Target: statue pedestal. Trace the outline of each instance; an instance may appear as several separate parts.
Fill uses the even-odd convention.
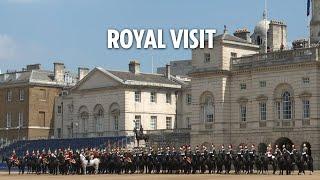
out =
[[[140,147],[145,148],[146,146],[146,142],[144,140],[140,140],[139,143],[139,147],[138,144],[137,140],[135,140],[135,147],[138,148],[142,148]]]

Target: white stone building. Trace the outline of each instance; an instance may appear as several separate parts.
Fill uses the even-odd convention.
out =
[[[181,87],[185,85],[185,82],[170,75],[169,66],[167,66],[167,70],[165,74],[148,74],[140,72],[140,64],[136,61],[131,61],[129,65],[129,72],[115,71],[106,70],[102,68],[96,68],[91,71],[75,86],[70,90],[68,95],[61,96],[56,99],[55,110],[55,138],[76,138],[87,137],[110,136],[130,136],[135,126],[139,128],[141,124],[145,130],[150,130],[173,129],[177,127],[177,100]]]
[[[271,144],[274,148],[276,144],[281,147],[285,144],[289,150],[293,143],[299,149],[304,142],[311,148],[316,168],[319,168],[320,144],[320,106],[320,85],[320,49],[319,45],[320,33],[319,29],[320,25],[320,0],[313,0],[313,16],[310,24],[311,38],[311,47],[296,46],[291,50],[286,49],[286,27],[284,23],[276,21],[269,21],[265,19],[258,23],[252,36],[247,29],[235,31],[234,36],[228,34],[226,30],[224,34],[214,37],[214,49],[196,49],[192,51],[192,63],[193,69],[190,73],[191,78],[192,106],[192,120],[191,143],[193,145],[204,143],[214,143],[218,146],[225,144],[231,144],[237,146],[241,144],[255,145],[261,147]],[[266,39],[268,52],[264,54]]]

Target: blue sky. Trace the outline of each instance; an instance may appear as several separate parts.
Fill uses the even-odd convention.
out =
[[[141,62],[142,70],[146,72],[151,72],[151,60],[153,56],[155,67],[164,65],[171,60],[191,58],[191,51],[182,49],[175,50],[171,46],[164,50],[138,50],[133,48],[128,50],[111,50],[106,48],[106,29],[111,28],[142,28],[146,29],[151,28],[156,29],[160,28],[166,30],[172,28],[216,28],[220,34],[225,24],[228,28],[229,33],[233,33],[235,29],[246,27],[252,32],[256,23],[261,20],[264,7],[264,0],[199,0],[195,1],[179,0],[134,0],[16,0],[0,0],[0,67],[1,71],[20,69],[27,64],[36,63],[41,63],[44,68],[51,69],[54,61],[63,61],[68,69],[76,72],[76,68],[80,66],[92,68],[98,66],[110,69],[127,70],[127,64],[132,59],[137,59]],[[306,0],[268,0],[269,17],[273,19],[282,20],[288,24],[288,41],[308,37],[306,9]],[[164,38],[169,42],[170,37],[167,33]]]

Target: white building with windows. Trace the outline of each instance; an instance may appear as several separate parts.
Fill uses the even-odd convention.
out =
[[[62,95],[56,99],[55,108],[55,138],[76,138],[87,137],[110,136],[130,136],[135,126],[139,128],[141,124],[144,130],[154,130],[173,129],[182,124],[177,122],[177,100],[181,93],[181,88],[187,84],[182,80],[171,76],[170,71],[170,66],[167,66],[167,71],[163,74],[148,74],[140,72],[140,64],[136,61],[131,61],[129,65],[129,72],[116,71],[106,70],[102,68],[96,68],[91,71],[69,91],[69,95]]]
[[[270,143],[273,147],[277,144],[281,149],[283,144],[290,150],[294,144],[298,150],[304,143],[311,148],[316,168],[320,168],[320,146],[319,142],[320,134],[320,85],[320,74],[319,19],[319,8],[313,8],[313,16],[310,24],[311,38],[311,47],[305,47],[305,43],[293,43],[293,49],[286,49],[286,26],[283,22],[275,21],[267,21],[265,18],[257,24],[252,35],[247,29],[238,30],[232,35],[228,34],[227,29],[222,35],[214,36],[214,49],[193,49],[192,54],[192,63],[193,69],[189,74],[191,78],[192,106],[192,122],[191,145],[214,143],[218,146],[229,144],[236,146],[243,144],[250,146],[254,144],[258,147],[265,147]],[[320,7],[320,0],[313,0],[313,7]],[[268,52],[264,53],[266,48]]]

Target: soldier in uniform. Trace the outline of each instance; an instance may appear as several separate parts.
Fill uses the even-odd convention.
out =
[[[10,161],[16,164],[18,160],[18,158],[16,154],[15,150],[13,150],[10,158]]]
[[[282,155],[282,153],[279,147],[277,146],[279,145],[276,145],[275,150],[275,155]]]

